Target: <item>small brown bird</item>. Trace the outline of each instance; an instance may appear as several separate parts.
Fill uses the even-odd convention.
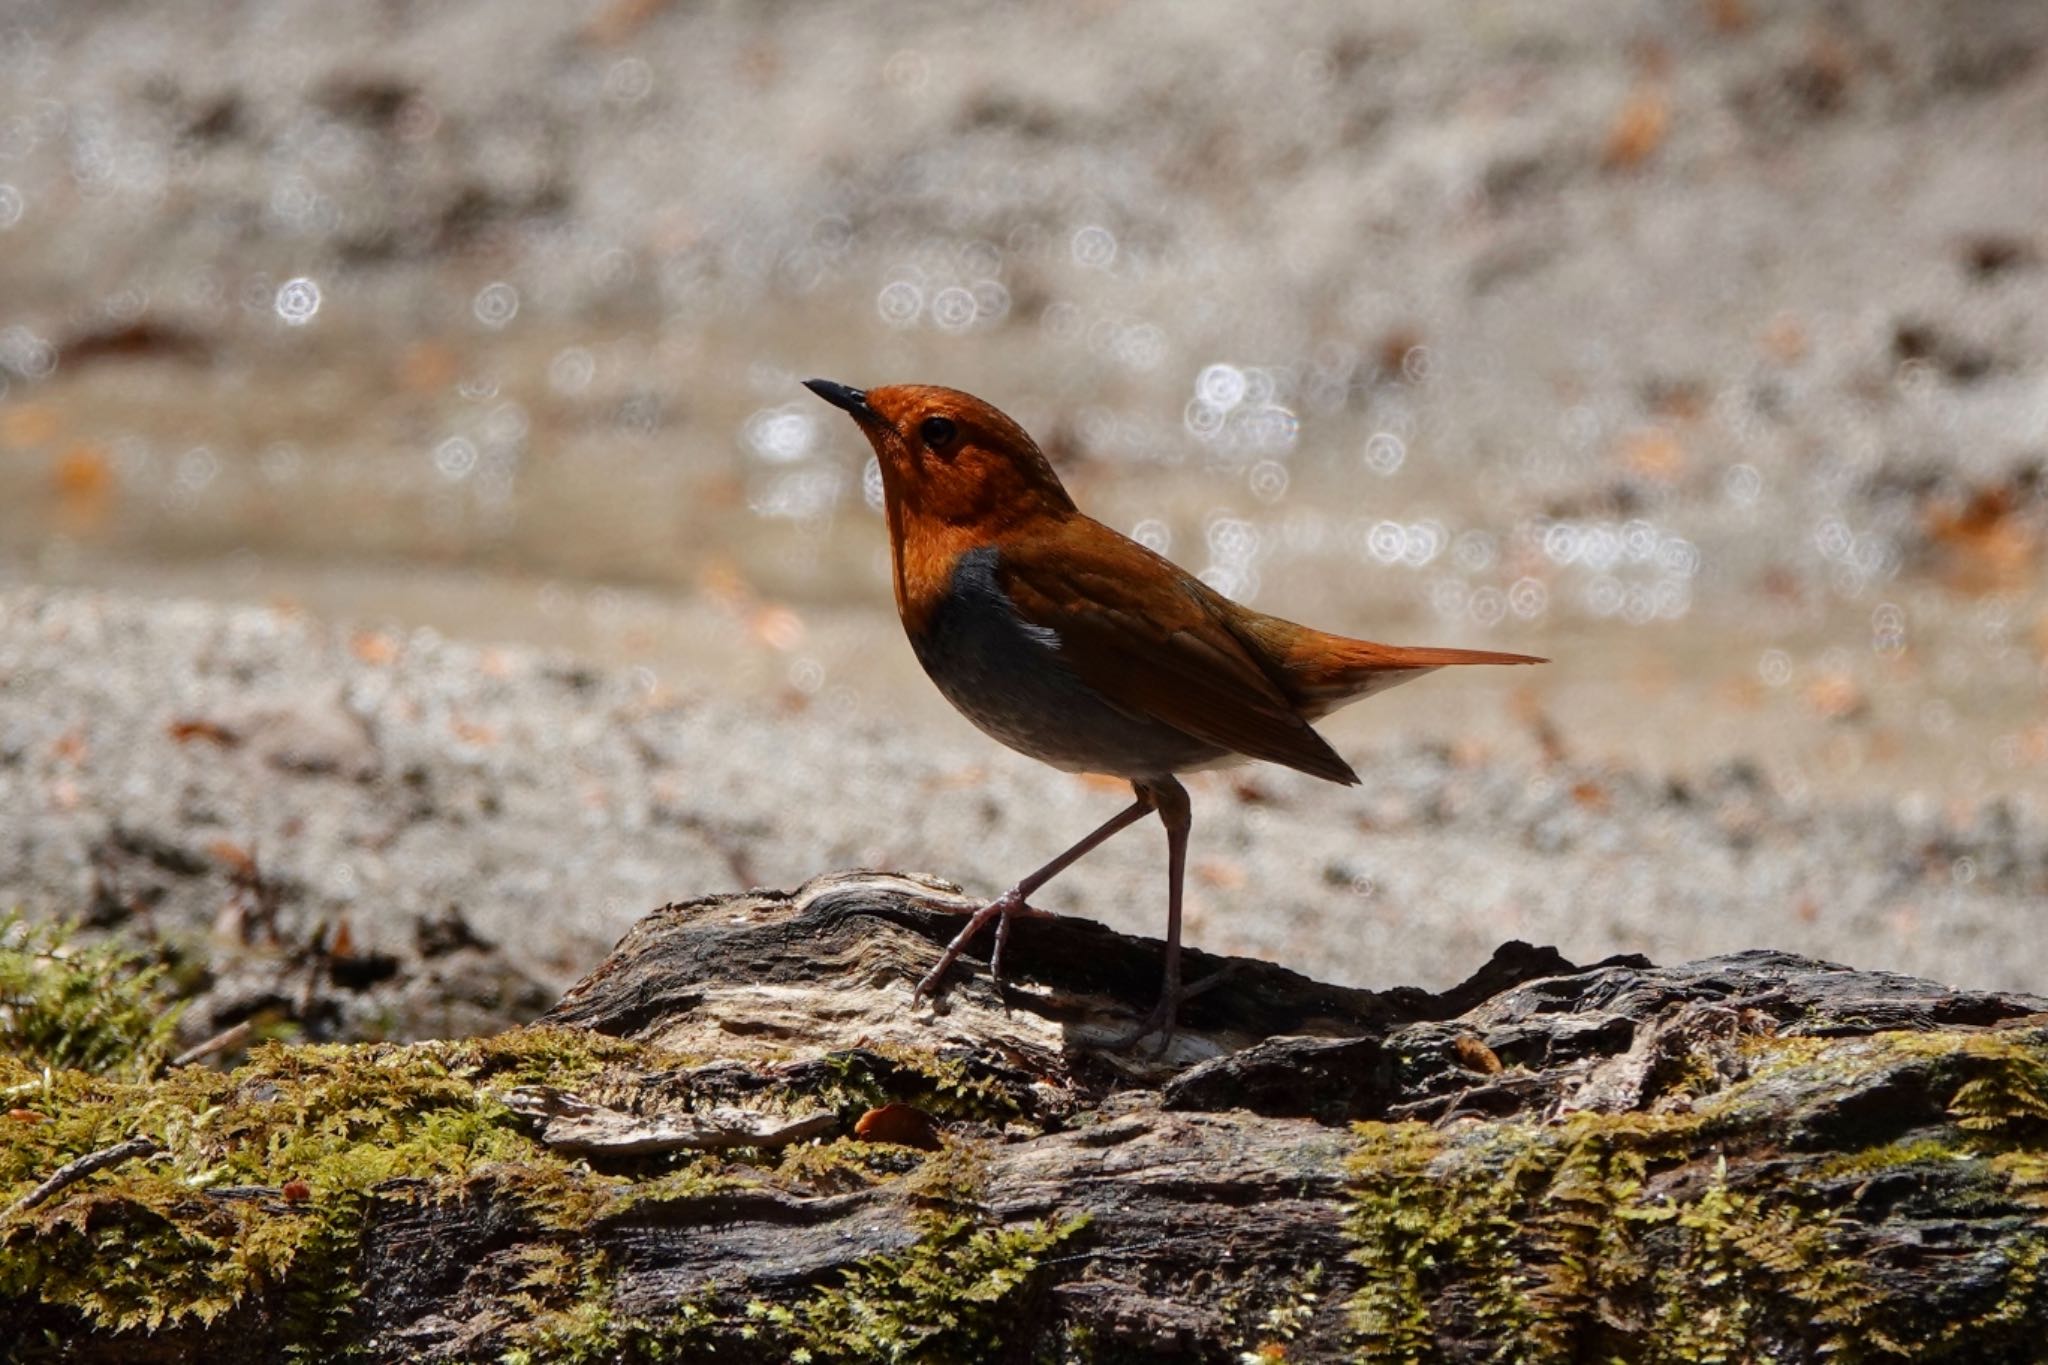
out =
[[[972,915],[913,997],[931,995],[974,937],[993,919],[998,922],[990,972],[1000,986],[1003,947],[1030,894],[1108,838],[1156,810],[1168,835],[1168,919],[1163,991],[1157,1006],[1123,1046],[1155,1032],[1170,1040],[1181,1001],[1204,985],[1183,986],[1178,958],[1191,803],[1176,774],[1255,757],[1340,783],[1356,784],[1359,777],[1310,725],[1340,707],[1443,666],[1545,663],[1531,656],[1475,650],[1388,646],[1326,633],[1237,605],[1154,552],[1079,512],[1034,440],[1011,418],[972,395],[938,386],[896,385],[864,391],[815,378],[806,387],[852,416],[876,452],[882,476],[898,613],[920,663],[947,699],[979,728],[1014,749],[1064,770],[1112,775],[1133,784],[1135,803]]]

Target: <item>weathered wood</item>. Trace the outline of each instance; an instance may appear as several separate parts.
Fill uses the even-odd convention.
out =
[[[78,1184],[0,1231],[0,1258],[79,1223],[190,1219],[230,1243],[317,1221],[323,1235],[213,1308],[211,1322],[172,1309],[148,1342],[159,1358],[264,1359],[294,1341],[380,1360],[692,1358],[715,1347],[718,1359],[1190,1359],[1655,1360],[2034,1359],[2048,1320],[2048,1000],[1969,992],[1762,951],[1665,969],[1628,957],[1581,969],[1547,950],[1512,943],[1453,991],[1359,992],[1248,960],[1194,1002],[1164,1058],[1100,1050],[1152,1003],[1159,946],[1074,918],[1020,922],[1008,950],[1014,985],[1000,997],[976,966],[933,1009],[911,1009],[910,990],[958,925],[958,894],[918,878],[857,874],[664,908],[645,918],[537,1027],[485,1043],[265,1052],[203,1094],[233,1132],[190,1138],[153,1110],[107,1115],[164,1144],[156,1166],[202,1160],[257,1180],[204,1194]],[[0,1323],[58,1332],[66,1359],[132,1359],[137,1333],[105,1331],[105,1311],[8,1276],[0,1259]],[[346,1091],[357,1128],[404,1158],[351,1184],[339,1155],[257,1158],[236,1143],[292,1149],[269,1123],[327,1123],[323,1088]],[[913,1146],[856,1141],[866,1131],[915,1134]],[[1190,977],[1227,965],[1193,953]],[[461,1127],[459,1152],[434,1135]]]

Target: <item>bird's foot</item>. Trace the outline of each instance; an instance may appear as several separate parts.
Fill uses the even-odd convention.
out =
[[[974,939],[992,919],[997,921],[996,939],[991,958],[991,976],[999,992],[1003,986],[1002,963],[1012,921],[1021,918],[1053,918],[1051,914],[1029,906],[1015,889],[974,910],[961,930],[949,944],[938,962],[917,984],[913,993],[912,1007],[926,998],[936,998],[942,981]]]
[[[1177,1032],[1179,1008],[1183,1003],[1216,987],[1232,975],[1235,963],[1227,963],[1224,967],[1195,983],[1183,986],[1177,982],[1170,982],[1151,1011],[1134,1030],[1118,1035],[1102,1045],[1108,1051],[1126,1051],[1147,1037],[1156,1034],[1158,1040],[1148,1052],[1152,1058],[1163,1056]]]

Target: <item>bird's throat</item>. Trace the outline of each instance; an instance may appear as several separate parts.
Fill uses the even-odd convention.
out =
[[[1000,544],[1010,536],[1028,533],[1034,521],[1055,515],[1035,509],[1021,517],[1015,507],[1005,513],[965,521],[935,516],[905,499],[890,497],[885,501],[892,549],[892,576],[899,616],[907,633],[916,640],[928,626],[933,612],[951,588],[954,571],[961,557],[977,549]]]

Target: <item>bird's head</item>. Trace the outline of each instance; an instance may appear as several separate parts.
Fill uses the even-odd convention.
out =
[[[927,385],[892,385],[863,391],[816,378],[805,383],[815,394],[851,415],[876,452],[892,522],[905,516],[955,525],[997,525],[1043,513],[1071,512],[1074,506],[1040,448],[1016,422],[991,405],[962,391]]]

